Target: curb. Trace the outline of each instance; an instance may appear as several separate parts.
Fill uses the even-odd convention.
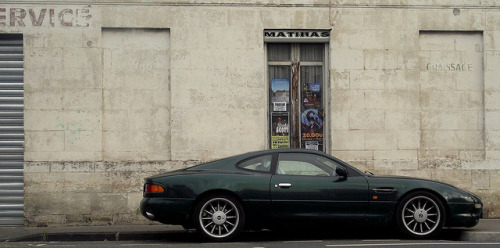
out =
[[[460,241],[475,241],[488,242],[486,241],[500,242],[500,232],[485,232],[469,231],[465,231],[461,234],[460,239]]]
[[[28,235],[20,237],[3,240],[0,240],[0,243],[11,242],[39,242],[62,241],[120,241],[143,240],[165,240],[165,231],[156,231],[154,232],[104,232],[92,232],[58,233],[43,233]],[[184,233],[188,233],[185,231],[178,231],[179,234]],[[176,233],[174,232],[168,232],[171,233]]]

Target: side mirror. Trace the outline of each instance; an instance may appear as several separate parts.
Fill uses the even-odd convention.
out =
[[[347,172],[346,168],[342,166],[337,166],[337,167],[335,171],[338,176],[345,178],[347,178],[348,173]]]

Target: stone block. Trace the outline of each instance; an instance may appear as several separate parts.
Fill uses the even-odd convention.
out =
[[[476,112],[466,112],[458,110],[452,111],[443,109],[444,110],[438,110],[424,111],[421,119],[421,128],[429,130],[468,130],[466,129],[479,130],[477,118],[478,117]]]
[[[469,190],[472,188],[472,172],[468,170],[454,169],[453,170],[447,169],[436,169],[436,170],[432,172],[432,180],[433,180],[439,181],[451,184],[457,187]]]
[[[25,96],[24,101],[24,105],[25,109],[44,110],[62,110],[65,106],[63,103],[63,96],[64,94],[62,90],[54,89],[50,89],[31,91],[33,90],[25,90],[24,95]]]
[[[349,83],[351,89],[362,90],[383,90],[385,87],[385,82],[389,76],[385,76],[389,73],[385,72],[372,70],[351,70],[350,73],[350,85]]]
[[[25,152],[54,152],[63,151],[65,148],[65,131],[31,131],[25,130]]]
[[[435,91],[423,91],[421,95],[421,101],[423,109],[441,109],[445,110],[460,109],[464,109],[466,105],[466,99],[465,92],[461,91],[439,91],[433,90]]]
[[[108,178],[106,173],[99,173],[93,172],[89,173],[75,172],[74,173],[66,172],[65,175],[64,190],[67,194],[71,194],[79,192],[84,193],[95,192],[99,193],[100,192],[111,192],[113,188],[110,182],[110,178]]]
[[[469,10],[467,11],[468,17],[468,22],[470,29],[482,31],[486,29],[486,11],[482,10]]]
[[[63,51],[63,67],[72,68],[81,68],[85,69],[90,70],[94,68],[102,66],[102,58],[101,54],[102,50],[99,48],[72,48],[64,47],[62,53]]]
[[[492,169],[494,170],[489,170],[488,173],[490,181],[489,182],[490,189],[494,190],[498,192],[498,189],[500,189],[500,170],[498,169]]]
[[[365,108],[370,109],[377,110],[375,109],[382,110],[388,110],[397,109],[401,107],[399,103],[400,99],[399,92],[390,90],[364,90],[364,94]]]
[[[335,130],[349,130],[350,128],[350,113],[345,111],[333,111],[329,113],[330,124],[332,129]]]
[[[500,70],[495,70],[493,71],[485,71],[484,74],[484,89],[487,91],[500,91],[500,84],[497,83],[497,79],[500,78]]]
[[[489,130],[485,132],[485,137],[486,141],[485,145],[487,150],[500,150],[500,131],[489,131]]]
[[[494,31],[484,31],[483,35],[484,37],[484,50],[487,51],[491,51],[500,50],[500,31],[492,30]]]
[[[408,150],[420,149],[420,147],[421,131],[418,129],[414,129],[412,130],[395,130],[395,132],[397,139],[397,149],[402,150],[403,150],[410,149]]]
[[[55,130],[62,131],[62,130],[69,131],[92,130],[101,130],[101,125],[100,121],[101,115],[101,111],[81,110],[67,111],[45,110],[25,110],[25,130],[32,130],[51,131]]]
[[[401,170],[416,170],[418,167],[418,161],[416,160],[375,160],[374,163],[374,168],[376,171],[381,170],[394,170],[395,172]]]
[[[419,28],[422,30],[460,30],[461,27],[468,26],[468,16],[465,14],[458,14],[453,12],[453,9],[449,8],[447,9],[440,9],[424,10],[419,12],[418,17]]]
[[[353,160],[355,161],[345,161],[356,168],[361,171],[366,172],[364,171],[369,171],[373,173],[375,171],[374,167],[374,163],[372,159],[372,161],[366,161],[360,160],[362,161]]]
[[[374,159],[373,155],[373,151],[366,151],[362,150],[356,151],[334,151],[336,150],[332,151],[333,156],[334,156],[344,161],[370,161]]]
[[[490,173],[489,171],[479,170],[474,170],[473,169],[471,178],[472,180],[472,189],[475,190],[486,190],[490,189]]]
[[[33,194],[43,194],[49,192],[57,192],[57,194],[61,194],[64,190],[65,181],[65,177],[64,173],[36,172],[25,172],[24,177],[24,184],[25,191],[28,195]]]
[[[417,161],[418,157],[418,150],[374,150],[373,155],[375,160],[389,160],[393,161],[400,160],[412,160]],[[418,168],[418,165],[416,165],[415,168]],[[378,164],[379,163],[374,164],[377,166]]]
[[[365,150],[365,132],[360,130],[337,130],[332,133],[332,146],[333,150],[341,151],[348,150]]]
[[[63,100],[63,105],[65,110],[102,110],[103,104],[102,93],[102,89],[84,89],[76,90],[73,89],[69,90],[64,90],[62,98]]]
[[[81,172],[89,173],[93,173],[100,162],[91,162],[85,161],[87,162],[67,162],[57,163],[51,162],[50,164],[50,168],[52,172],[56,172],[75,173],[83,173]]]
[[[496,12],[491,12],[489,11],[485,13],[486,19],[486,30],[490,31],[497,30],[500,25],[500,13]]]
[[[114,215],[121,213],[127,213],[128,209],[128,204],[127,200],[126,193],[93,193],[88,202],[89,210],[94,213],[111,213]],[[111,214],[107,214],[108,216]]]
[[[371,50],[364,50],[363,52],[364,64],[364,68],[368,70],[383,70],[400,69],[402,62],[402,58],[400,52],[396,50],[386,50],[388,49],[378,50],[373,49]]]
[[[331,14],[332,23],[335,27],[332,32],[337,29],[344,30],[354,30],[358,29],[363,26],[364,20],[364,15],[363,10],[352,8],[354,9],[342,8],[337,8],[332,11]],[[333,38],[332,41],[336,41]]]
[[[331,69],[335,70],[352,69],[364,69],[364,54],[362,50],[344,49],[331,49],[330,51],[332,59],[331,60]]]
[[[447,74],[442,72],[430,71],[421,71],[420,74],[421,89],[425,91],[452,91],[456,89],[456,83],[458,80],[459,74]]]
[[[500,160],[500,149],[489,149],[488,146],[485,150],[485,159],[490,160]]]
[[[65,132],[65,146],[64,151],[73,152],[102,152],[102,133],[100,130],[94,131],[82,131],[70,130]]]
[[[51,164],[50,164],[46,162],[35,162],[25,161],[24,166],[24,173],[46,173],[50,172],[51,168]]]
[[[462,160],[469,161],[475,161],[484,160],[486,155],[484,148],[480,149],[477,148],[475,148],[479,150],[471,150],[459,151],[459,155],[458,158]],[[482,144],[483,146],[484,147],[484,144]]]
[[[25,53],[24,60],[24,64],[25,68],[47,68],[58,69],[60,72],[63,67],[63,55],[64,53],[62,48],[46,47],[40,48],[36,48],[32,47],[27,49]]]
[[[500,110],[500,90],[486,90],[484,95],[485,99],[484,102],[486,111],[489,111]]]
[[[394,132],[391,131],[393,130],[368,130],[365,134],[365,148],[369,150],[390,150],[394,149],[394,151],[397,147],[397,137]]]
[[[487,72],[494,71],[498,71],[498,69],[500,66],[500,51],[498,51],[494,50],[496,51],[485,51],[484,54],[485,58],[484,63],[485,63],[484,67],[484,71]]]
[[[77,162],[94,161],[101,161],[102,159],[102,151],[100,150],[98,151],[74,151],[54,152],[50,153],[46,159],[48,161],[73,161]]]
[[[485,129],[489,131],[500,131],[500,124],[499,126],[500,120],[500,111],[486,111],[485,114]]]
[[[349,70],[334,70],[330,71],[330,81],[332,84],[332,89],[349,89],[350,87],[350,75],[351,71]]]
[[[108,180],[111,179],[111,184],[110,191],[114,193],[125,193],[142,192],[143,188],[144,176],[141,171],[121,171],[119,172],[111,172],[107,173]]]
[[[405,18],[405,10],[401,9],[393,8],[389,9],[377,8],[369,8],[364,11],[363,20],[364,20],[363,25],[363,29],[369,29],[374,30],[382,28],[388,30],[398,30],[405,29],[406,25]],[[379,18],[382,16],[387,16],[387,18]]]
[[[459,130],[422,130],[422,149],[440,150],[444,150],[465,149],[465,133]]]
[[[420,112],[416,110],[385,110],[385,129],[398,130],[418,130],[420,127]]]
[[[140,213],[140,208],[139,210],[141,200],[143,199],[142,191],[140,192],[128,193],[127,196],[128,205],[127,203],[129,213]]]
[[[385,124],[385,114],[383,110],[354,110],[349,112],[349,128],[356,130],[379,130],[384,128]]]

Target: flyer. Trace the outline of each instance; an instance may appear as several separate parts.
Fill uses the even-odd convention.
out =
[[[302,94],[303,96],[303,106],[309,108],[320,108],[321,106],[321,94],[322,96],[321,89],[321,83],[308,83],[304,85]]]
[[[273,111],[276,112],[286,112],[287,110],[287,105],[288,105],[290,101],[289,96],[290,98],[290,83],[289,79],[279,78],[274,78],[271,82],[271,90],[272,92],[271,101],[273,105]]]
[[[289,124],[289,118],[288,114],[278,114],[274,113],[273,112],[271,120],[272,124],[271,145],[272,150],[273,149],[288,148],[290,147]]]
[[[303,141],[323,141],[323,113],[317,109],[307,109],[303,111],[301,117],[301,133],[302,133],[301,137]]]

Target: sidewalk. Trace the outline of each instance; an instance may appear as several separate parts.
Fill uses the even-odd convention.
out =
[[[170,235],[177,233],[180,235],[187,232],[180,226],[161,225],[125,225],[123,226],[85,226],[67,227],[63,226],[57,227],[0,227],[0,242],[37,241],[101,241],[106,240],[110,241],[125,240],[162,240],[166,233]],[[466,241],[500,242],[500,219],[482,219],[475,228],[459,229],[462,230],[459,240]]]

